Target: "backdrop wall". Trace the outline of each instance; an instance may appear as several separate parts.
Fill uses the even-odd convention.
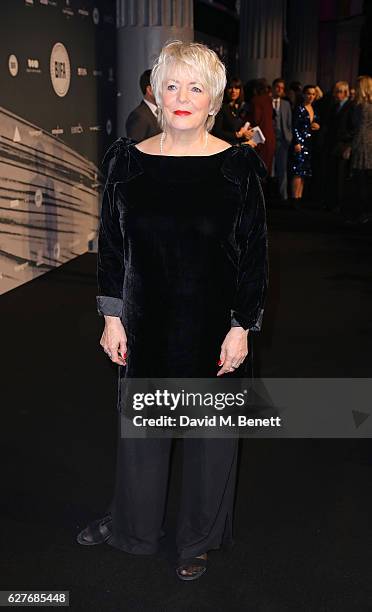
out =
[[[105,149],[116,136],[115,38],[115,0],[2,0],[0,7],[0,293],[7,291],[94,247],[97,232],[102,179],[97,165]]]

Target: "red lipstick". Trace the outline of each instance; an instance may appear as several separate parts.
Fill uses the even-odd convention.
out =
[[[188,111],[177,110],[173,112],[175,113],[174,114],[178,115],[179,116],[184,116],[189,115],[192,113]]]

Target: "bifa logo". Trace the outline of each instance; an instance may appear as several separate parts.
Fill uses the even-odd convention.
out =
[[[71,69],[69,56],[65,46],[61,43],[58,42],[53,46],[50,57],[50,75],[53,88],[56,94],[61,97],[65,96],[69,90],[71,78]]]

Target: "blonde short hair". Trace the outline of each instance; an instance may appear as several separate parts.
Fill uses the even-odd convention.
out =
[[[360,75],[357,79],[355,90],[356,90],[355,100],[357,104],[370,103],[372,102],[372,78],[367,75]]]
[[[167,71],[170,66],[178,68],[187,68],[197,72],[211,99],[211,112],[214,114],[208,115],[205,126],[207,131],[211,130],[215,121],[215,116],[222,104],[226,82],[226,68],[215,52],[204,45],[200,43],[190,42],[183,42],[179,40],[173,40],[167,42],[162,49],[152,68],[150,79],[152,89],[158,108],[158,121],[161,128],[164,132],[165,124],[164,115],[162,109],[162,86],[166,77]]]

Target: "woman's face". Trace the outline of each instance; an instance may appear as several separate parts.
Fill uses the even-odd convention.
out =
[[[305,105],[307,105],[311,104],[315,101],[316,97],[316,93],[315,88],[308,88],[304,93],[304,101]]]
[[[162,92],[162,104],[165,123],[173,129],[186,130],[199,128],[203,126],[207,119],[210,108],[211,101],[210,96],[201,80],[200,75],[193,71],[179,67],[174,69],[170,68],[163,83]]]
[[[229,99],[232,101],[236,101],[239,97],[241,88],[237,85],[232,85],[232,86],[228,88],[227,92],[228,92]]]

